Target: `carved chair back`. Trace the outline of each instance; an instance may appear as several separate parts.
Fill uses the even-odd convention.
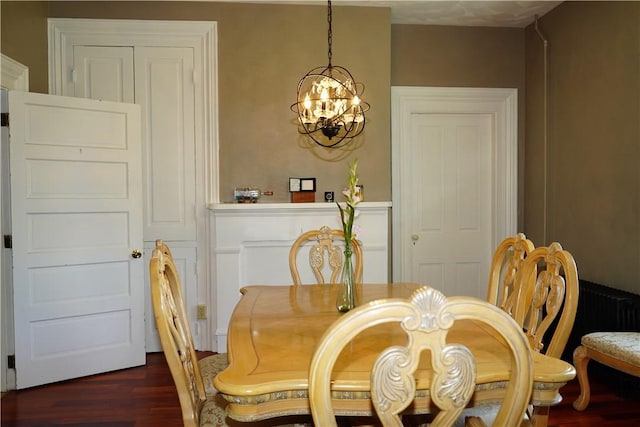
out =
[[[308,250],[308,261],[318,284],[333,283],[339,283],[344,259],[344,231],[337,229],[330,229],[326,225],[317,230],[311,230],[304,233],[295,240],[290,249],[289,256],[289,266],[294,285],[301,285],[302,282],[298,268],[298,258]],[[361,244],[353,238],[352,245],[355,281],[360,284],[362,280],[363,263]],[[325,271],[328,276],[325,278]]]
[[[539,247],[527,255],[517,278],[520,295],[520,301],[515,314],[516,321],[523,327],[530,342],[532,349],[553,357],[560,358],[563,352],[572,329],[576,315],[579,293],[579,284],[576,264],[572,255],[557,242],[553,242],[550,246]],[[558,321],[545,349],[544,339],[554,321],[559,316]]]
[[[337,426],[331,397],[332,374],[334,365],[344,347],[349,345],[356,336],[367,329],[386,323],[398,323],[409,338],[404,345],[394,345],[382,351],[374,363],[371,374],[371,398],[375,412],[383,426],[402,426],[401,413],[412,403],[416,390],[415,374],[423,351],[429,351],[433,373],[429,388],[432,401],[440,410],[430,425],[434,427],[449,426],[458,418],[471,399],[475,389],[476,369],[474,356],[463,343],[447,343],[447,333],[454,323],[461,319],[471,319],[482,322],[503,337],[511,356],[511,376],[506,386],[506,393],[495,420],[495,426],[513,426],[520,425],[532,392],[533,382],[533,362],[527,340],[521,329],[510,316],[494,305],[474,297],[455,297],[447,298],[439,291],[429,287],[423,287],[415,292],[410,299],[389,299],[374,301],[349,311],[330,326],[319,342],[311,362],[309,377],[309,397],[314,424],[325,427]]]
[[[194,427],[200,425],[200,414],[207,398],[199,365],[196,355],[182,293],[182,286],[169,249],[162,241],[158,240],[151,256],[149,268],[154,313],[161,344],[177,390],[183,417],[184,427]]]
[[[503,240],[494,253],[491,266],[487,298],[488,301],[498,306],[513,317],[515,314],[518,298],[519,291],[516,287],[517,283],[516,279],[517,273],[521,268],[525,258],[534,250],[534,244],[522,232]]]

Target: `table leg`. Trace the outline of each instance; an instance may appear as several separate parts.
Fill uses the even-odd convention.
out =
[[[534,406],[532,415],[531,420],[534,427],[547,427],[550,407],[548,406]]]

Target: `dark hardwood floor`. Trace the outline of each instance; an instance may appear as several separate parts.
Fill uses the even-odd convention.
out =
[[[25,390],[10,392],[1,398],[1,426],[6,427],[46,427],[61,426],[84,427],[147,427],[181,426],[180,408],[172,380],[162,353],[148,354],[146,366],[83,378]],[[549,427],[578,427],[582,426],[623,427],[640,426],[640,408],[638,396],[623,398],[619,397],[620,390],[616,390],[615,385],[593,377],[591,404],[585,412],[574,411],[571,404],[579,393],[577,381],[572,381],[561,390],[565,400],[550,410]]]

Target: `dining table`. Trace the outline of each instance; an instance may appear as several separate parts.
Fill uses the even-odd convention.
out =
[[[214,378],[214,385],[227,402],[227,413],[230,418],[247,422],[289,415],[311,414],[308,396],[308,371],[316,346],[326,329],[342,315],[336,308],[337,284],[315,285],[252,285],[241,288],[241,297],[232,314],[228,328],[227,349],[229,366]],[[406,342],[406,335],[398,324],[382,324],[363,332],[345,347],[335,364],[332,377],[332,401],[336,415],[355,416],[370,416],[373,412],[370,397],[370,373],[375,359],[381,351],[391,345]],[[470,405],[476,406],[501,400],[510,376],[510,357],[505,342],[485,323],[471,320],[458,320],[447,334],[447,342],[465,344],[474,354],[477,370],[476,389]],[[534,383],[531,401],[533,409],[532,422],[539,427],[546,426],[550,407],[561,401],[560,388],[576,376],[574,367],[565,361],[532,351],[534,366]],[[423,285],[415,283],[357,284],[359,304],[387,298],[408,298]],[[424,357],[415,374],[417,390],[414,401],[406,411],[413,414],[429,414],[434,408],[429,399],[429,386],[431,375],[428,357]]]

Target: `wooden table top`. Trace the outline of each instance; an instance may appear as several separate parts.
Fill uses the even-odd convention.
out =
[[[336,285],[275,286],[246,286],[241,291],[243,296],[233,312],[228,331],[228,347],[229,367],[215,378],[214,384],[230,403],[229,408],[232,418],[248,421],[288,413],[308,413],[308,400],[305,395],[308,388],[308,369],[316,344],[329,325],[342,315],[335,309]],[[333,390],[357,397],[368,391],[371,366],[381,350],[397,342],[403,342],[406,338],[399,325],[385,324],[367,331],[355,339],[345,350],[335,365]],[[465,343],[476,356],[478,384],[493,384],[509,380],[509,355],[501,341],[482,324],[471,321],[458,321],[448,334],[448,341]],[[534,353],[534,403],[549,405],[557,403],[560,399],[558,389],[576,375],[573,366],[561,360]],[[423,285],[413,283],[360,285],[358,289],[361,303],[383,298],[409,298],[415,290]],[[430,379],[429,360],[427,356],[416,374],[418,389],[427,389]]]

